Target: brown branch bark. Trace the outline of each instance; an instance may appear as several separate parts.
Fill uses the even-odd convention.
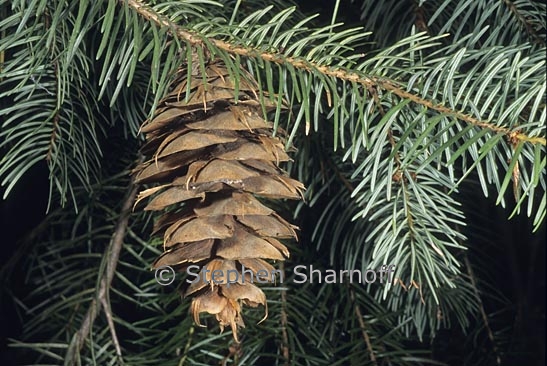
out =
[[[521,13],[517,8],[513,2],[508,0],[503,1],[509,9],[515,16],[520,23],[522,24],[530,38],[536,43],[545,46],[545,41],[541,38],[539,36],[533,26]]]
[[[111,335],[115,348],[118,358],[121,359],[122,357],[122,353],[120,344],[117,335],[115,328],[112,312],[109,300],[105,296],[100,298],[100,301],[104,310]]]
[[[425,12],[424,7],[419,5],[419,1],[418,0],[414,0],[412,6],[413,6],[413,10],[415,17],[415,23],[414,23],[418,30],[422,32],[426,32],[429,36],[430,32],[430,31],[427,25],[427,21]]]
[[[497,133],[502,133],[508,136],[511,134],[514,138],[528,143],[546,145],[546,137],[538,136],[530,136],[503,126],[499,126],[490,122],[480,120],[471,116],[436,103],[409,92],[390,81],[374,77],[367,77],[357,73],[343,69],[317,64],[297,57],[287,57],[279,53],[266,52],[250,47],[235,45],[225,41],[213,38],[207,38],[207,42],[217,48],[233,55],[256,58],[260,58],[266,61],[279,64],[290,64],[293,68],[309,72],[315,72],[341,80],[347,81],[369,87],[376,87],[390,92],[404,99],[408,99],[417,104],[425,106],[440,113],[447,114],[472,125],[490,130]],[[160,26],[168,28],[172,35],[194,46],[203,46],[205,38],[195,33],[183,29],[164,16],[159,14],[140,0],[120,0],[120,2],[132,8],[145,19],[155,23]]]
[[[124,202],[109,245],[103,255],[107,257],[106,268],[102,276],[96,297],[92,300],[88,310],[78,332],[74,335],[65,358],[65,365],[71,365],[75,364],[79,354],[92,329],[93,324],[101,310],[104,310],[111,333],[116,352],[120,360],[122,355],[120,345],[116,335],[109,299],[109,291],[116,269],[125,236],[127,231],[130,214],[138,192],[138,185],[131,182],[128,188],[128,193]]]

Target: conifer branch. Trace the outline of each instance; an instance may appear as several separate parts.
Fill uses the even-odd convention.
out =
[[[413,218],[409,203],[410,199],[407,185],[406,185],[404,173],[401,169],[401,158],[398,150],[394,155],[394,159],[396,167],[396,171],[392,177],[390,177],[392,180],[401,184],[403,192],[403,199],[405,203],[405,215],[409,230],[410,243],[412,247],[415,246],[415,231]],[[369,88],[369,91],[373,97],[373,99],[382,117],[386,114],[381,103],[376,88]],[[395,150],[397,145],[391,128],[388,128],[387,133],[387,137],[392,148]]]
[[[112,314],[108,296],[111,284],[114,277],[124,239],[127,231],[130,214],[136,198],[139,186],[132,181],[128,188],[129,192],[124,202],[109,245],[105,251],[104,256],[106,256],[106,269],[102,276],[99,289],[91,303],[79,330],[74,336],[68,349],[65,359],[65,365],[71,365],[74,360],[79,359],[78,355],[89,335],[93,326],[93,324],[101,310],[104,309],[116,350],[117,355],[121,358],[121,348],[115,332]]]
[[[203,364],[232,365],[276,361],[279,365],[330,364],[439,364],[453,358],[455,363],[491,361],[495,365],[531,351],[529,338],[515,343],[517,323],[508,324],[508,332],[496,332],[498,323],[514,312],[505,301],[483,302],[498,293],[493,285],[485,287],[473,257],[459,256],[469,233],[471,249],[485,227],[503,225],[503,218],[486,214],[467,220],[466,211],[477,195],[461,195],[462,181],[478,183],[485,193],[498,189],[498,202],[534,219],[535,232],[545,219],[545,133],[540,124],[545,118],[543,62],[545,16],[543,3],[510,0],[484,2],[440,0],[419,8],[420,1],[362,1],[364,20],[347,18],[356,9],[340,8],[350,24],[314,26],[312,15],[299,12],[289,0],[259,1],[212,1],[124,0],[101,2],[0,0],[0,180],[8,193],[25,176],[42,187],[37,163],[49,169],[49,212],[41,224],[19,242],[16,253],[0,271],[0,280],[13,279],[14,305],[23,320],[20,340],[9,341],[28,364],[151,364]],[[127,216],[134,200],[134,185],[156,182],[161,190],[162,199],[183,198],[199,185],[208,200],[193,198],[162,207],[155,233],[163,237],[176,219],[180,236],[162,247],[164,264],[203,263],[224,243],[230,257],[248,256],[251,245],[239,246],[244,241],[212,238],[238,228],[238,236],[266,232],[278,235],[269,223],[277,220],[291,237],[295,228],[274,214],[252,216],[241,188],[259,187],[257,180],[231,179],[234,166],[249,174],[258,174],[256,159],[264,151],[271,154],[266,167],[278,173],[279,157],[294,140],[298,154],[290,166],[302,181],[310,184],[305,203],[293,212],[310,231],[302,242],[316,247],[298,253],[302,263],[329,263],[334,268],[376,268],[384,262],[398,265],[394,282],[362,291],[346,282],[346,291],[322,291],[320,282],[304,286],[296,297],[283,290],[268,310],[276,319],[257,328],[249,323],[241,343],[196,330],[189,318],[182,322],[179,296],[160,296],[146,269],[159,250],[147,238],[152,215]],[[204,287],[191,295],[193,316],[206,312],[232,331],[243,324],[237,304],[267,307],[259,288],[242,296],[234,285],[231,293],[218,286]],[[155,119],[157,129],[147,133],[143,181],[129,182],[122,166],[135,155],[137,132]],[[482,348],[475,342],[462,342],[459,354],[444,352],[445,336],[437,330],[457,324],[483,337]],[[283,172],[274,183],[290,190],[290,175]],[[197,232],[208,236],[206,247],[186,236]],[[285,129],[278,148],[269,137],[279,127]],[[70,194],[75,210],[50,204],[58,197],[63,206]],[[270,254],[282,262],[282,242]],[[233,203],[228,216],[220,204],[225,198]],[[211,299],[218,304],[232,296],[219,314]],[[512,181],[516,203],[507,200]],[[197,148],[204,138],[216,144]],[[422,342],[428,333],[439,342]],[[274,122],[264,116],[275,109]],[[144,311],[117,312],[117,307]],[[517,344],[505,352],[500,345]],[[529,45],[537,36],[542,44]],[[318,132],[304,138],[314,126]],[[371,39],[362,29],[374,31]],[[469,230],[459,229],[468,220]]]
[[[249,47],[237,45],[213,38],[207,38],[207,43],[211,44],[221,50],[233,55],[254,58],[259,58],[265,61],[277,64],[289,64],[295,69],[301,70],[311,73],[316,73],[368,87],[376,87],[390,92],[404,99],[408,99],[415,103],[436,111],[443,114],[450,115],[471,125],[509,136],[511,134],[517,139],[528,143],[546,145],[546,138],[541,136],[529,136],[521,132],[515,131],[505,126],[499,126],[490,122],[481,120],[459,111],[454,110],[441,104],[438,104],[407,91],[402,87],[396,85],[391,81],[375,77],[367,77],[351,71],[319,64],[296,57],[287,57],[280,53],[268,52]],[[184,30],[164,16],[155,12],[152,8],[140,0],[120,0],[122,4],[126,4],[133,9],[144,18],[170,30],[171,34],[188,43],[195,46],[202,46],[205,42],[203,37],[190,31]]]

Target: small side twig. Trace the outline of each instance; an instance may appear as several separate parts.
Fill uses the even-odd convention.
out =
[[[107,297],[102,297],[101,296],[100,301],[105,312],[112,339],[114,344],[117,356],[121,359],[122,357],[121,347],[116,333],[110,302],[105,298]]]
[[[472,268],[471,264],[468,258],[467,254],[464,253],[464,259],[473,288],[475,294],[478,300],[480,309],[481,316],[487,333],[488,337],[492,344],[492,349],[494,354],[496,358],[496,364],[501,366],[501,358],[497,347],[495,341],[493,333],[489,324],[488,317],[485,310],[477,285],[474,272]]]
[[[506,5],[525,29],[529,37],[537,44],[545,46],[546,44],[544,40],[539,36],[534,27],[526,17],[522,15],[522,14],[518,9],[513,1],[505,0],[504,1]]]
[[[188,339],[183,352],[183,355],[180,360],[178,366],[183,366],[188,356],[188,353],[190,349],[192,342],[193,336],[195,329],[193,324],[192,324],[189,329],[188,334]]]
[[[354,290],[350,287],[350,297],[352,302],[354,306],[354,311],[358,321],[367,349],[369,352],[371,360],[375,366],[379,366],[375,355],[373,349],[368,333],[366,330],[366,324],[360,309],[356,301],[355,296]]]

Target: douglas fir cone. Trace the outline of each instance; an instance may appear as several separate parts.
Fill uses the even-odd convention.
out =
[[[263,111],[274,107],[266,101],[260,105],[257,84],[241,78],[237,82],[231,77],[222,62],[216,61],[205,66],[206,77],[195,71],[188,84],[187,70],[180,72],[169,93],[161,102],[154,117],[142,127],[147,141],[142,151],[152,158],[135,170],[137,183],[161,183],[140,193],[138,201],[153,195],[145,210],[165,211],[155,224],[154,233],[164,237],[164,252],[154,263],[155,268],[168,265],[182,272],[192,264],[209,271],[205,281],[196,281],[187,288],[184,296],[193,295],[191,309],[195,321],[199,324],[199,314],[205,312],[215,315],[221,327],[230,326],[237,341],[237,328],[244,326],[241,314],[241,304],[252,306],[266,305],[266,298],[262,290],[246,278],[239,275],[237,283],[220,283],[211,279],[211,272],[215,270],[240,272],[243,267],[255,274],[259,271],[274,272],[274,267],[265,260],[283,260],[289,256],[288,249],[277,239],[296,238],[294,227],[254,197],[300,199],[304,186],[291,178],[277,164],[289,160],[280,138],[272,137],[273,125],[263,118]],[[185,101],[189,87],[189,99]]]

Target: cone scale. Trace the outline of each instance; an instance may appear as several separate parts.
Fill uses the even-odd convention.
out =
[[[161,102],[154,117],[143,125],[141,131],[146,134],[146,143],[141,150],[151,159],[135,169],[136,182],[160,184],[140,192],[137,203],[148,198],[146,209],[163,212],[156,222],[153,235],[164,235],[164,253],[154,262],[154,267],[169,266],[183,272],[191,265],[199,267],[200,278],[187,288],[184,295],[192,297],[191,311],[196,323],[201,326],[199,315],[204,312],[215,315],[221,329],[230,326],[237,341],[237,328],[245,326],[241,314],[243,304],[252,307],[266,306],[266,296],[253,280],[260,273],[269,275],[260,280],[273,282],[274,267],[266,260],[283,260],[289,256],[289,251],[279,240],[296,238],[295,227],[287,222],[256,197],[271,199],[300,199],[305,186],[291,178],[278,165],[289,160],[281,139],[273,136],[273,124],[264,119],[255,83],[239,79],[237,102],[235,84],[223,63],[216,61],[205,66],[206,76],[192,75],[189,86],[184,72],[174,81],[172,90]],[[221,279],[211,277],[214,270],[224,275]],[[188,87],[191,95],[185,100]],[[265,104],[266,111],[274,106]],[[229,272],[231,283],[227,282]]]

